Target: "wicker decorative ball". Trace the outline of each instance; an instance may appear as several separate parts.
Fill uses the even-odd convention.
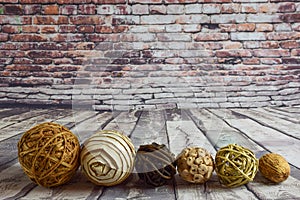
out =
[[[177,157],[177,169],[180,176],[180,177],[186,181],[193,183],[204,183],[210,179],[214,170],[214,163],[213,159],[211,155],[206,149],[199,147],[190,147],[183,149],[183,150]]]
[[[176,173],[175,157],[165,145],[160,145],[156,143],[151,143],[153,144],[141,145],[139,148],[136,156],[135,167],[141,180],[150,185],[155,187],[160,186],[166,184],[167,181],[172,179]]]
[[[46,187],[51,187],[61,185],[70,180],[78,168],[79,162],[80,145],[76,136],[69,130],[63,126],[51,122],[47,122],[35,126],[24,133],[18,143],[18,156],[20,164],[24,171],[29,177],[33,181],[39,185]]]
[[[116,185],[122,182],[128,178],[132,171],[134,167],[135,151],[134,147],[129,138],[121,133],[111,130],[103,130],[94,134],[88,139],[84,143],[80,154],[81,168],[84,173],[89,180],[97,185],[104,186],[111,186]]]
[[[270,153],[263,155],[259,160],[259,169],[262,175],[266,178],[272,181],[272,182],[279,183],[284,181],[289,177],[290,173],[290,166],[288,162],[280,155],[275,153]]]
[[[220,182],[224,185],[228,187],[235,187],[243,185],[253,180],[258,170],[258,160],[252,151],[236,144],[230,144],[221,148],[217,153],[215,158],[216,168],[216,172],[219,178]]]

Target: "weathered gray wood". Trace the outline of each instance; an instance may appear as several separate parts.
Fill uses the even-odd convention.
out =
[[[284,111],[271,107],[266,107],[262,108],[267,112],[268,112],[268,114],[273,116],[276,117],[287,120],[294,123],[298,123],[299,125],[300,121],[300,114],[292,113],[291,113]]]
[[[292,107],[276,107],[276,109],[291,113],[293,113],[300,114],[300,106],[294,106]]]
[[[246,109],[231,109],[234,111],[246,116],[247,117],[263,125],[264,126],[272,128],[287,135],[289,135],[298,139],[300,139],[300,131],[299,133],[300,128],[300,124],[294,123],[290,121],[283,119],[273,115],[261,108],[256,108],[258,109],[250,109],[252,110]]]
[[[7,127],[0,130],[0,141],[2,141],[15,135],[25,131],[29,129],[35,125],[40,123],[48,121],[52,121],[58,118],[64,117],[66,115],[70,114],[70,111],[58,110],[49,110],[49,111],[40,115],[24,120],[19,122],[20,123],[13,124]],[[35,111],[30,111],[33,112]]]

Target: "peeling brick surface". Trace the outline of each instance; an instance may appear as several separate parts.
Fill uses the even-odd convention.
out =
[[[0,104],[60,105],[71,104],[75,106],[86,105],[97,110],[162,109],[183,108],[224,107],[291,106],[300,104],[300,3],[296,0],[119,0],[1,0],[0,8]]]

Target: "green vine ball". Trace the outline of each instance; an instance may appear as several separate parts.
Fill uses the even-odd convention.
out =
[[[230,144],[221,148],[217,153],[215,159],[216,168],[216,172],[218,176],[221,183],[222,184],[228,187],[237,187],[245,184],[253,180],[258,170],[258,160],[252,151],[236,144]]]

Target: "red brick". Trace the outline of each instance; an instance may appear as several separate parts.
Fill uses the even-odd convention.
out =
[[[294,12],[296,11],[296,7],[295,3],[287,2],[285,3],[280,3],[278,8],[278,12]]]
[[[50,51],[36,50],[32,50],[34,51],[29,51],[27,54],[29,58],[56,58],[63,57],[63,54],[59,51]]]
[[[56,33],[57,31],[57,27],[55,26],[43,26],[41,29],[41,33]]]
[[[20,0],[20,3],[25,4],[43,4],[56,3],[57,0]]]
[[[23,9],[21,5],[5,5],[4,10],[4,14],[11,15],[22,15],[23,13]]]
[[[15,43],[0,43],[0,50],[17,50],[19,45]]]
[[[1,0],[0,2],[3,3],[18,3],[18,0]]]
[[[8,40],[8,34],[4,33],[0,33],[0,42],[4,42]]]
[[[246,65],[255,65],[260,64],[260,60],[257,58],[247,58],[243,59],[242,63]]]
[[[80,25],[82,26],[78,26],[78,32],[85,33],[90,33],[94,32],[95,27],[91,25]]]
[[[59,32],[62,33],[75,33],[76,31],[76,26],[74,25],[60,25],[59,28]]]
[[[40,29],[40,27],[39,26],[27,25],[25,26],[20,27],[22,28],[22,32],[25,33],[38,33]]]
[[[296,13],[294,14],[284,14],[280,16],[280,19],[284,22],[292,23],[296,22],[300,22],[300,13]]]
[[[283,64],[298,64],[299,65],[300,63],[300,58],[283,58],[282,60]],[[300,69],[300,65],[299,67],[298,65],[298,69]]]
[[[165,3],[169,4],[182,3],[194,3],[198,1],[196,0],[165,0]],[[156,1],[154,2],[158,2],[160,1]]]
[[[59,14],[59,6],[57,5],[46,5],[48,6],[44,6],[44,9],[43,14],[48,15],[55,15]]]
[[[102,25],[104,26],[96,26],[95,31],[97,33],[112,33],[113,31],[113,30],[112,26]]]
[[[9,65],[4,69],[11,71],[41,71],[42,69],[43,68],[39,65]]]
[[[34,34],[18,34],[16,35],[12,35],[11,37],[11,41],[24,42],[41,42],[46,41],[49,39],[45,36]]]
[[[88,41],[95,42],[102,42],[107,38],[105,36],[97,34],[89,34],[91,35],[87,35]]]
[[[98,4],[123,4],[127,3],[127,0],[92,0],[93,3]],[[148,3],[152,3],[152,1],[157,1],[155,0],[147,0],[151,2]]]
[[[70,17],[70,23],[73,24],[79,25],[82,24],[103,24],[104,22],[104,20],[100,17],[102,16],[73,16],[75,17]]]
[[[78,8],[78,12],[79,14],[90,15],[96,14],[96,6],[92,4],[88,5],[79,5]]]
[[[13,60],[13,64],[24,64],[22,65],[27,64],[33,64],[33,60],[26,58],[16,58]]]
[[[38,58],[34,59],[34,64],[51,64],[53,60],[52,58]]]
[[[84,35],[80,34],[59,34],[55,35],[52,39],[52,41],[57,42],[66,42],[66,41],[70,42],[83,41],[84,39]]]
[[[56,0],[58,4],[86,4],[91,2],[91,0]]]
[[[34,19],[34,24],[48,25],[55,24],[55,25],[62,24],[68,24],[68,17],[64,16],[53,17],[51,16],[36,16]]]
[[[4,50],[0,51],[0,57],[23,57],[25,56],[25,52],[21,51],[11,50]]]
[[[5,26],[2,26],[2,32],[5,33],[19,33],[20,31],[20,26],[7,25],[3,25]]]

